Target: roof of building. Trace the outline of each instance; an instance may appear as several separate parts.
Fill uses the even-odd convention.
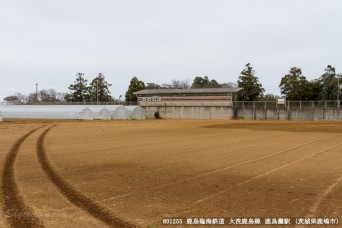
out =
[[[237,92],[241,90],[243,88],[193,88],[189,89],[159,89],[145,90],[141,90],[137,92],[134,92],[135,95],[146,95],[165,94],[224,94],[233,92]]]

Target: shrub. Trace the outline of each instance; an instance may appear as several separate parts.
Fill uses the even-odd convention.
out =
[[[159,112],[160,111],[158,111],[154,113],[154,117],[157,119],[161,119]]]

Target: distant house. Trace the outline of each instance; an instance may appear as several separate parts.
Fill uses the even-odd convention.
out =
[[[139,105],[145,107],[152,106],[156,107],[157,106],[232,106],[233,98],[234,94],[241,90],[241,88],[198,88],[194,89],[163,89],[143,90],[133,93],[138,96],[138,101]]]

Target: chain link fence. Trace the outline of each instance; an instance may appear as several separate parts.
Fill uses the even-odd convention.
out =
[[[267,109],[280,108],[300,108],[331,107],[338,107],[336,108],[342,107],[342,102],[335,100],[330,100],[326,101],[286,101],[285,104],[279,104],[275,101],[233,101],[233,107],[238,108],[253,108],[258,109],[263,108]],[[98,106],[105,105],[114,105],[133,106],[137,106],[139,102],[112,101],[114,102],[28,102],[24,103],[18,102],[0,102],[0,106],[23,105],[100,105]]]
[[[342,103],[341,101],[334,100],[330,100],[328,101],[286,101],[285,104],[279,104],[278,105],[276,101],[234,101],[233,103],[233,107],[235,108],[239,108],[266,109],[287,108],[317,108],[315,107],[324,108],[330,108],[334,107],[336,108],[340,108]]]

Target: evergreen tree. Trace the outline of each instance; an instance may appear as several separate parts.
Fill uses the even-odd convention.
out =
[[[306,77],[302,75],[302,73],[301,69],[296,67],[292,67],[289,72],[289,74],[287,74],[282,78],[279,86],[282,94],[286,96],[287,100],[292,100],[292,101],[296,100],[300,101],[301,100],[308,100],[309,96],[308,97],[309,87],[309,83],[306,79]]]
[[[160,89],[161,87],[161,86],[155,83],[147,83],[146,87],[144,88],[147,89],[151,90],[154,89]]]
[[[191,88],[221,88],[222,86],[215,80],[208,80],[210,79],[206,76],[203,77],[197,76],[194,80],[192,85]]]
[[[109,87],[113,85],[111,84],[110,84],[105,80],[105,76],[101,73],[99,73],[99,75],[95,78],[94,78],[90,84],[88,91],[89,93],[89,101],[94,102],[98,101],[101,102],[108,102],[113,100],[112,96],[110,94]]]
[[[309,82],[308,87],[306,91],[307,100],[314,101],[318,100],[322,100],[322,83],[317,79],[316,79]]]
[[[137,77],[133,77],[130,82],[130,84],[127,91],[125,95],[125,98],[127,102],[136,102],[137,100],[137,96],[132,93],[145,89],[145,85],[143,81],[139,81]]]
[[[89,98],[87,83],[87,81],[84,77],[84,74],[79,72],[79,73],[76,74],[76,81],[74,81],[74,84],[72,84],[68,87],[70,91],[70,93],[66,98],[69,100],[67,101],[78,102],[83,102],[88,100]]]
[[[322,99],[327,100],[336,100],[337,98],[337,89],[338,83],[337,76],[335,70],[335,68],[330,65],[329,64],[325,70],[325,73],[320,77],[320,81],[322,86]]]
[[[238,98],[239,100],[248,101],[256,101],[262,95],[265,90],[263,88],[261,83],[259,83],[259,79],[254,74],[255,72],[249,62],[241,73],[239,77],[239,80],[237,81],[238,87],[242,88],[242,91],[238,94]]]

